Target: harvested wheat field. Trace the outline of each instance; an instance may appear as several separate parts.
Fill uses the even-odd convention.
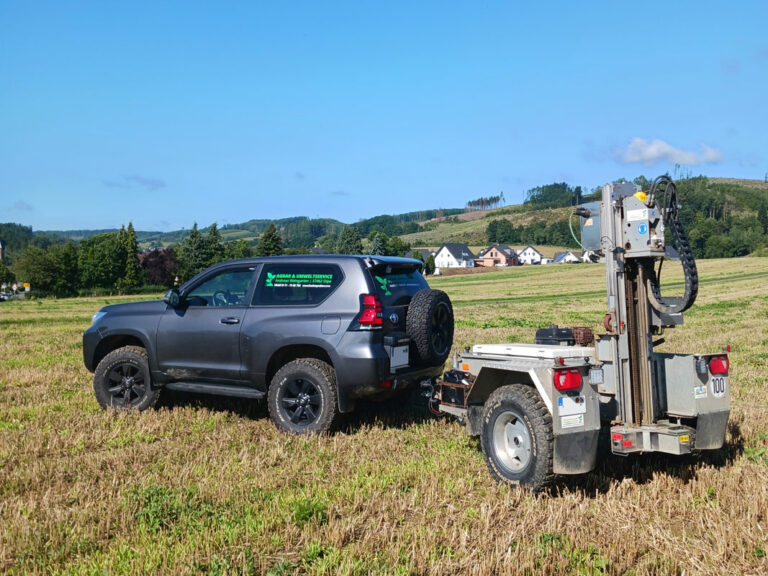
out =
[[[91,392],[91,376],[81,364],[81,334],[98,308],[119,298],[20,301],[0,303],[0,572],[12,574],[632,574],[766,574],[768,566],[768,258],[699,261],[702,282],[697,303],[686,315],[685,326],[668,332],[661,351],[710,352],[731,344],[732,415],[725,449],[694,457],[606,457],[592,474],[563,479],[548,493],[536,495],[496,485],[486,470],[477,440],[468,438],[455,420],[431,420],[400,402],[365,406],[344,420],[339,431],[326,437],[293,437],[277,432],[259,403],[167,393],[157,410],[139,414],[102,413]],[[479,342],[532,341],[536,328],[550,324],[600,326],[605,307],[603,266],[597,265],[510,268],[491,273],[434,279],[431,286],[448,291],[454,302],[457,324],[455,350]]]

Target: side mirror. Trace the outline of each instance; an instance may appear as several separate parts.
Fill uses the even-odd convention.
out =
[[[165,293],[163,300],[167,305],[174,309],[178,307],[180,303],[180,296],[177,288],[172,288]]]

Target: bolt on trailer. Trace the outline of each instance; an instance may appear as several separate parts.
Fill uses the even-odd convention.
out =
[[[478,344],[455,357],[453,370],[446,372],[435,390],[433,402],[439,410],[465,420],[468,434],[481,437],[482,452],[491,474],[499,481],[539,490],[551,483],[555,475],[588,473],[596,466],[599,434],[607,434],[613,454],[660,452],[677,455],[723,447],[730,406],[728,346],[716,353],[671,354],[654,351],[666,329],[683,325],[683,312],[693,305],[698,291],[698,278],[694,258],[678,215],[678,201],[675,183],[664,175],[655,180],[647,193],[629,182],[604,185],[601,200],[580,206],[572,214],[579,217],[583,249],[596,252],[605,262],[607,293],[607,313],[602,321],[606,332],[595,337],[590,329],[553,327],[537,331],[536,344]],[[664,257],[680,259],[685,277],[684,294],[677,298],[662,296],[659,278]],[[671,246],[665,243],[665,232],[672,238]]]

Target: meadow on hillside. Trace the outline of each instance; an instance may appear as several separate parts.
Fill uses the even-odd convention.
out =
[[[485,468],[477,439],[466,437],[462,426],[450,419],[432,420],[401,402],[362,406],[330,436],[296,437],[279,433],[267,418],[264,404],[167,392],[158,409],[139,414],[103,413],[93,397],[90,374],[83,368],[81,335],[100,306],[133,298],[92,298],[15,301],[0,304],[0,573],[19,574],[567,574],[755,574],[768,572],[768,399],[768,257],[699,261],[701,285],[697,304],[686,314],[684,326],[668,332],[661,351],[712,352],[731,344],[732,411],[726,447],[719,452],[684,458],[653,456],[604,459],[592,474],[561,479],[549,493],[535,495],[495,484]],[[485,274],[430,279],[430,284],[450,294],[456,312],[455,350],[478,343],[532,341],[536,328],[550,324],[590,326],[598,332],[605,309],[604,267],[584,265],[509,268]],[[670,269],[672,285],[682,277]]]

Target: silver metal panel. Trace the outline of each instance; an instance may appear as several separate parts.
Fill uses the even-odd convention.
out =
[[[584,250],[596,251],[601,249],[601,229],[600,206],[600,202],[590,202],[581,206],[591,211],[591,216],[588,218],[580,218],[581,239]]]
[[[670,416],[693,417],[705,414],[728,412],[730,405],[730,385],[728,375],[710,375],[707,368],[703,374],[696,371],[696,363],[699,358],[707,367],[710,355],[688,355],[653,353],[657,377],[662,401],[666,397],[666,410]]]

